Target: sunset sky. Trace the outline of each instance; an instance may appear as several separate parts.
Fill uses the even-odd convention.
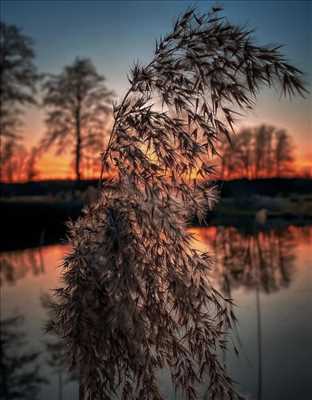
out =
[[[76,56],[91,58],[99,71],[107,77],[107,86],[115,91],[120,99],[127,87],[127,74],[131,65],[138,60],[145,64],[151,59],[156,39],[169,30],[176,16],[180,15],[188,6],[196,6],[199,10],[208,11],[212,1],[63,1],[50,1],[46,0],[28,1],[1,0],[1,21],[18,26],[35,41],[36,61],[40,72],[59,73],[65,64],[72,63]],[[283,51],[291,63],[305,72],[305,79],[311,92],[312,54],[312,1],[222,1],[224,13],[230,21],[243,24],[256,29],[255,35],[261,44],[285,44]],[[310,166],[312,161],[312,147],[311,94],[306,99],[296,98],[291,101],[280,98],[280,93],[265,89],[259,98],[256,108],[241,120],[241,126],[253,125],[266,122],[288,130],[296,146],[296,153],[300,166]],[[35,145],[44,133],[44,113],[37,108],[26,110],[23,132],[27,146]],[[70,166],[67,158],[56,157],[51,153],[41,160],[42,177],[66,177],[70,175]]]

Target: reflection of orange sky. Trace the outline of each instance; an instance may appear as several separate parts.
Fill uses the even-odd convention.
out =
[[[289,226],[287,229],[291,234],[297,245],[297,252],[300,257],[305,260],[311,260],[311,255],[312,233],[312,226],[301,227],[293,226]],[[209,251],[213,252],[213,244],[216,240],[218,230],[218,226],[211,226],[207,227],[193,227],[187,230],[194,236],[194,240],[193,244],[195,248],[201,251]],[[260,244],[265,238],[265,235],[259,235]]]
[[[71,251],[71,246],[68,244],[57,244],[55,245],[49,245],[38,248],[9,252],[4,252],[0,254],[1,257],[9,257],[13,263],[14,268],[24,270],[27,263],[27,269],[20,274],[15,269],[15,275],[20,276],[15,285],[5,284],[2,290],[8,290],[17,291],[15,298],[25,297],[25,301],[21,303],[27,305],[27,298],[31,293],[38,292],[38,299],[41,293],[47,293],[51,289],[57,287],[60,277],[61,270],[60,267],[62,263],[63,257]],[[301,258],[297,265],[304,264],[310,268],[311,258],[312,228],[311,226],[302,227],[290,226],[287,228],[291,233],[296,245],[296,256]],[[209,227],[194,227],[187,230],[194,235],[194,246],[198,249],[204,251],[210,251],[213,255],[213,245],[219,228],[214,226]],[[8,302],[7,306],[11,305],[14,309],[14,302],[12,297],[12,305]],[[37,268],[32,268],[32,264],[37,265]],[[41,285],[37,285],[39,280]],[[259,239],[262,240],[261,234]],[[242,242],[244,238],[242,235]]]
[[[68,245],[63,245],[58,244],[41,247],[41,251],[39,248],[12,252],[3,252],[0,256],[8,257],[14,257],[14,273],[18,278],[15,283],[11,283],[5,282],[1,289],[1,293],[3,297],[2,311],[4,316],[10,315],[17,311],[24,316],[33,334],[40,333],[42,336],[42,330],[47,317],[46,313],[42,306],[40,299],[43,294],[51,294],[51,289],[59,287],[62,270],[61,266],[64,255],[68,253],[72,248]],[[302,228],[296,227],[289,227],[296,243],[295,253],[296,259],[296,272],[300,271],[303,274],[301,280],[297,276],[292,285],[301,290],[309,290],[309,286],[311,281],[311,257],[312,227],[306,227]],[[207,228],[192,228],[190,230],[198,240],[196,246],[199,249],[203,251],[210,251],[213,257],[213,242],[216,237],[217,227],[209,227]],[[26,272],[24,263],[28,260],[29,265]],[[31,268],[34,261],[37,265],[37,268]],[[244,294],[240,291],[240,295]]]
[[[212,226],[210,227],[201,228],[203,227],[196,227],[190,228],[189,227],[188,232],[192,234],[194,238],[193,244],[195,248],[201,251],[207,251],[207,243],[211,243],[215,240],[217,233],[217,228],[216,226]],[[208,249],[211,250],[211,248]]]

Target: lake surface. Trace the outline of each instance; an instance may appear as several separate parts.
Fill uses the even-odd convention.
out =
[[[212,274],[215,284],[226,294],[232,296],[236,305],[235,310],[239,324],[232,335],[233,342],[240,348],[239,358],[231,349],[223,355],[232,376],[239,384],[240,391],[250,399],[277,400],[311,399],[312,377],[312,227],[301,228],[290,226],[286,228],[251,232],[230,228],[215,227],[191,229],[197,239],[196,246],[215,255],[217,262]],[[1,319],[7,321],[2,327],[1,341],[5,344],[2,365],[7,391],[16,393],[12,398],[26,398],[50,400],[78,400],[78,385],[74,378],[68,376],[62,367],[62,361],[58,356],[58,344],[43,332],[47,314],[41,297],[59,285],[60,265],[64,254],[70,250],[69,246],[57,244],[31,249],[0,253],[1,271]],[[176,399],[165,371],[161,376],[161,386],[166,399]],[[17,397],[18,392],[31,394],[30,397]],[[201,389],[203,399],[207,398],[205,385]]]

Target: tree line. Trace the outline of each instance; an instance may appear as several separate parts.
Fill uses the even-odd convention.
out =
[[[272,177],[281,177],[290,176],[294,171],[294,162],[293,145],[290,137],[286,130],[263,124],[259,126],[251,128],[243,128],[237,135],[232,137],[231,141],[225,140],[221,141],[219,145],[220,162],[219,169],[219,175],[221,179],[228,179],[243,178],[254,179]]]
[[[0,180],[8,181],[31,180],[38,175],[37,160],[47,150],[53,145],[58,155],[69,150],[73,153],[73,167],[77,181],[82,179],[82,171],[86,166],[96,168],[99,164],[99,154],[104,145],[104,134],[110,119],[112,101],[114,93],[107,88],[104,76],[99,73],[90,59],[86,58],[76,58],[72,64],[64,67],[60,74],[40,74],[35,63],[35,53],[33,47],[33,40],[15,26],[0,22],[0,62],[1,66],[0,75],[1,82],[0,103],[0,138],[1,142],[0,159]],[[20,133],[23,112],[30,104],[45,109],[45,119],[46,131],[37,145],[28,151]],[[40,102],[37,97],[43,98]]]

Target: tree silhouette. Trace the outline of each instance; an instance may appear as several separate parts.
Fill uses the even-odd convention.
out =
[[[231,143],[227,141],[223,140],[218,146],[220,156],[220,175],[222,179],[239,178],[243,177],[253,179],[268,177],[279,177],[289,175],[293,170],[293,148],[288,134],[285,130],[266,125],[262,125],[252,128],[243,128],[237,135],[233,137]]]
[[[44,94],[43,103],[47,110],[47,117],[46,119],[47,131],[41,143],[42,148],[47,149],[53,144],[57,145],[59,154],[70,147],[74,147],[74,167],[77,181],[81,180],[81,163],[86,151],[98,152],[102,149],[103,143],[103,131],[108,119],[113,93],[107,89],[104,83],[105,78],[97,72],[95,67],[89,59],[81,59],[77,58],[71,65],[65,67],[63,71],[57,75],[48,75],[43,85]]]
[[[36,84],[39,78],[34,61],[35,55],[33,49],[33,43],[32,39],[22,33],[16,26],[7,24],[0,21],[0,120],[0,181],[2,178],[2,166],[8,155],[6,151],[7,146],[12,147],[20,137],[18,133],[21,125],[21,117],[24,106],[35,103]]]
[[[32,351],[25,350],[25,335],[20,328],[23,320],[20,316],[0,320],[1,327],[0,346],[0,397],[5,400],[16,399],[35,400],[39,398],[40,387],[44,384],[48,381],[39,373],[39,364],[38,359],[41,353]]]
[[[57,376],[58,378],[58,400],[62,400],[63,398],[64,386],[70,382],[76,381],[78,379],[75,373],[71,372],[68,376],[67,372],[68,370],[67,361],[65,355],[64,344],[62,340],[50,340],[45,342],[46,351],[48,355],[47,362],[50,367]]]
[[[293,147],[290,140],[289,136],[285,130],[278,130],[276,133],[276,144],[274,149],[273,158],[273,163],[276,176],[280,176],[289,174],[293,170],[292,166],[294,158],[293,157]]]
[[[216,142],[222,135],[230,137],[233,126],[234,107],[244,109],[251,106],[261,86],[281,83],[284,93],[304,92],[299,71],[285,62],[277,48],[255,46],[249,31],[234,25],[218,15],[219,8],[213,8],[211,13],[200,15],[192,8],[179,18],[170,33],[157,42],[154,57],[147,66],[134,65],[130,78],[130,87],[120,105],[114,108],[114,123],[108,144],[102,156],[103,170],[115,170],[112,181],[104,183],[101,197],[85,211],[85,215],[70,227],[70,240],[74,250],[64,260],[64,287],[57,289],[55,300],[51,305],[52,312],[50,328],[63,338],[69,361],[80,372],[80,396],[86,400],[111,399],[117,394],[122,399],[163,399],[157,379],[159,369],[168,368],[175,388],[188,399],[197,399],[196,385],[204,380],[209,381],[209,394],[212,399],[233,399],[238,397],[223,364],[218,359],[217,352],[225,346],[224,332],[232,325],[231,300],[224,298],[211,284],[208,275],[212,261],[211,256],[192,247],[192,235],[185,230],[191,214],[200,218],[207,212],[207,205],[215,200],[214,189],[198,182],[197,177],[208,178],[212,170],[206,156],[216,152]]]
[[[272,141],[273,137],[272,136],[274,128],[265,125],[261,125],[255,129],[253,133],[254,139],[254,176],[256,179],[264,175],[269,175],[273,165],[272,160]]]
[[[226,179],[230,178],[234,176],[243,176],[249,178],[253,177],[254,160],[253,137],[252,131],[249,129],[243,129],[236,136],[232,138],[231,142],[225,139],[221,142],[218,146],[220,157],[220,175],[221,179]]]
[[[30,181],[39,175],[39,171],[37,168],[37,161],[39,156],[39,152],[37,148],[33,147],[29,150],[22,144],[15,140],[10,139],[5,141],[2,147],[2,151],[0,155],[0,161],[2,177],[3,181],[11,182],[20,181]]]

